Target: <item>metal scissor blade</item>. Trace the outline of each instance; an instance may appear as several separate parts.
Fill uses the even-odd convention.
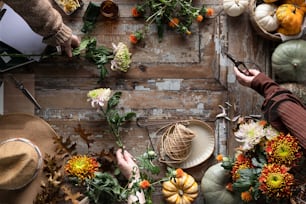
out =
[[[235,66],[238,66],[239,64],[238,65],[237,60],[234,59],[229,53],[225,52],[223,53],[233,62]]]
[[[36,100],[26,88],[22,88],[21,90],[26,97],[34,104],[36,108],[40,110],[41,108],[41,107]]]
[[[14,76],[10,74],[11,75],[9,75],[12,80],[15,84],[18,89],[21,90],[24,95],[34,104],[36,108],[40,110],[41,108],[41,107],[36,100],[28,90],[24,87],[23,83],[17,80]]]

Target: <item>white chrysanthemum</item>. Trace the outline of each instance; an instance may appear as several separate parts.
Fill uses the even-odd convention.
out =
[[[265,135],[268,140],[270,140],[279,135],[280,135],[280,132],[278,131],[270,125],[266,127],[265,130]]]
[[[252,149],[255,145],[257,145],[265,135],[264,127],[257,122],[255,122],[251,121],[253,122],[241,124],[238,131],[234,133],[235,136],[237,141],[240,142],[244,143],[242,147],[243,150],[248,150]]]
[[[110,99],[111,91],[109,88],[98,88],[100,89],[95,89],[88,92],[87,97],[89,98],[88,101],[91,101],[91,106],[94,107],[98,106],[103,107],[106,102]]]

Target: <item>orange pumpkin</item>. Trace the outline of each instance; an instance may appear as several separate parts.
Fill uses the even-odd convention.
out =
[[[281,33],[285,35],[295,35],[301,32],[301,28],[304,18],[304,11],[297,6],[293,4],[283,4],[278,7],[276,12],[276,16],[280,24],[280,26],[277,31],[277,32]]]
[[[170,204],[190,204],[195,200],[198,195],[198,185],[194,178],[190,175],[184,172],[183,176],[180,178],[171,178],[171,180],[163,182],[163,185],[162,192],[164,196],[167,203]]]
[[[283,0],[282,3],[283,4],[292,4],[298,7],[304,11],[305,14],[306,10],[306,5],[305,0]]]

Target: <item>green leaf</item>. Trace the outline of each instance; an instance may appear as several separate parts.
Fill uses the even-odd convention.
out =
[[[157,31],[159,40],[161,43],[161,41],[163,37],[164,32],[164,28],[163,23],[161,17],[157,17],[156,20]]]
[[[108,109],[110,109],[116,107],[118,104],[122,94],[121,92],[115,92],[112,96],[108,102]]]
[[[122,118],[123,119],[122,122],[129,121],[134,117],[136,117],[136,113],[132,112],[128,112],[130,113],[126,113]]]

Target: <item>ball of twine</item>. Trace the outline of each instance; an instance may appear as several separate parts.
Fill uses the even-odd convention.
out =
[[[162,162],[167,163],[180,163],[184,161],[189,157],[191,153],[192,139],[196,136],[195,133],[184,125],[180,123],[176,123],[168,126],[165,130],[161,136],[160,145],[160,150],[161,158],[163,159]],[[167,156],[170,160],[166,161],[163,156]]]

